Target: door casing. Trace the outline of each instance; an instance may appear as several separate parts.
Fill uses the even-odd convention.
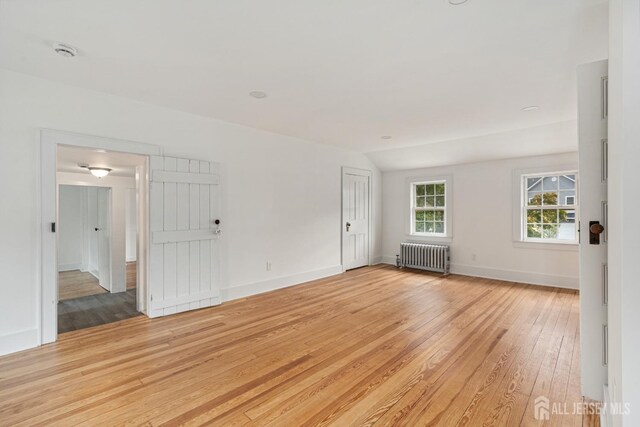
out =
[[[344,225],[346,221],[344,217],[344,212],[343,197],[345,177],[350,174],[364,176],[368,177],[368,239],[368,265],[372,265],[372,203],[373,188],[372,175],[372,171],[364,169],[343,166],[342,171],[340,188],[341,202],[341,217],[340,228],[341,232],[340,236],[341,262],[343,272],[346,271],[345,264],[344,238],[345,230]]]
[[[148,156],[163,154],[159,146],[142,143],[46,129],[41,129],[37,156],[38,155],[40,166],[37,177],[39,201],[37,223],[41,231],[37,235],[37,250],[36,257],[38,265],[36,270],[37,290],[37,306],[38,345],[57,341],[57,235],[52,229],[52,224],[58,224],[57,177],[57,149],[59,145],[103,150]],[[138,259],[144,259],[147,255],[147,249],[143,246],[147,244],[148,234],[143,232],[138,240]],[[136,177],[140,194],[148,195],[148,175]],[[138,287],[145,291],[148,271],[138,272]],[[140,224],[140,229],[148,229],[148,216],[144,216],[145,222]],[[148,198],[140,201],[142,206],[148,204]],[[144,262],[146,269],[148,269],[148,262]]]

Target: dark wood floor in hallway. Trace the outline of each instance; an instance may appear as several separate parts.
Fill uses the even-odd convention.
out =
[[[0,358],[0,425],[270,425],[287,426],[310,425],[388,425],[497,426],[542,425],[534,416],[534,400],[539,396],[571,406],[580,403],[578,295],[573,291],[458,276],[443,277],[378,265],[213,307],[152,320],[140,317],[63,335],[56,344]],[[552,415],[547,425],[582,426],[581,415]]]

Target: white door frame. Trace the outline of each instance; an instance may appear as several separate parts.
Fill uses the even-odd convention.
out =
[[[36,270],[37,290],[37,323],[39,331],[39,345],[57,341],[57,234],[51,230],[52,224],[58,224],[57,211],[57,146],[61,145],[103,150],[148,156],[155,155],[162,155],[162,150],[158,146],[142,143],[46,129],[41,129],[38,155],[40,164],[37,178],[39,207],[37,221],[40,231],[37,235],[36,256],[38,266]],[[149,184],[147,179],[144,185],[147,190]],[[148,228],[148,214],[147,223],[140,226]],[[147,247],[149,245],[147,233]]]
[[[341,231],[340,238],[341,263],[342,271],[345,272],[344,252],[343,244],[344,246],[344,235],[345,231],[344,228],[345,220],[344,215],[343,196],[345,176],[348,174],[353,174],[368,177],[368,194],[369,192],[368,202],[368,265],[372,265],[372,197],[373,193],[372,191],[373,187],[372,178],[373,175],[371,170],[343,166],[342,168],[340,189],[341,211],[340,215],[341,219],[340,228]]]

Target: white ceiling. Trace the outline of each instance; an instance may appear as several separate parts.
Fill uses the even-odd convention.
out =
[[[0,0],[0,67],[168,107],[319,142],[352,148],[364,152],[466,138],[573,120],[576,116],[575,65],[607,57],[607,0],[470,0],[462,6],[452,6],[445,0],[259,0],[106,0]],[[79,56],[68,60],[55,54],[50,45],[58,41],[78,47]],[[247,95],[252,90],[266,91],[268,98],[258,100]],[[540,111],[525,113],[520,108],[539,104]],[[380,140],[381,135],[393,135],[392,140]]]
[[[79,166],[80,164],[95,167],[105,167],[111,169],[110,176],[116,176],[131,177],[135,176],[135,168],[139,165],[143,165],[145,161],[145,157],[131,154],[112,152],[107,152],[103,150],[96,150],[59,146],[57,152],[57,171],[62,172],[70,172],[90,174],[88,170]]]

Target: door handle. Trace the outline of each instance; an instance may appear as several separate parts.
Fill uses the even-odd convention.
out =
[[[600,243],[600,234],[604,231],[604,227],[598,222],[600,221],[590,221],[589,224],[589,243],[592,244],[599,245]]]
[[[96,231],[100,231],[101,229],[97,227],[95,227],[94,230]]]
[[[351,225],[350,222],[347,222],[346,225],[346,231],[348,232]]]

